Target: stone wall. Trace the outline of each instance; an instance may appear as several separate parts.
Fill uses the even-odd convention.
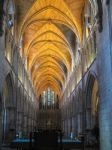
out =
[[[11,63],[8,59],[6,53],[10,50],[6,48],[6,44],[5,42],[7,38],[6,33],[8,27],[7,26],[6,17],[4,12],[4,18],[3,22],[4,26],[3,27],[3,31],[4,31],[2,36],[0,36],[0,106],[1,110],[0,111],[0,143],[7,143],[9,142],[16,137],[17,133],[20,133],[22,137],[28,137],[30,132],[34,130],[35,130],[37,122],[38,103],[37,100],[38,98],[30,78],[27,72],[26,72],[24,64],[22,59],[20,55],[18,45],[16,45],[16,38],[13,36],[16,35],[16,30],[14,30],[14,34],[15,35],[11,35],[13,40],[9,40],[9,47],[7,48],[11,48],[11,52],[12,56],[11,59]],[[10,86],[8,83],[5,84],[7,77],[8,76],[12,77],[7,81],[12,83],[11,84]],[[13,91],[13,96],[10,92],[11,88]],[[21,72],[21,78],[19,74],[19,73]],[[10,95],[6,96],[8,92]],[[15,25],[17,20],[14,21]],[[11,103],[9,102],[8,104],[8,101],[12,101]],[[5,12],[5,8],[4,7],[4,10]],[[10,30],[9,33],[7,34],[10,34]],[[8,97],[12,96],[11,97],[11,98]],[[5,3],[4,6],[5,7]]]
[[[110,37],[111,31],[111,27],[109,22],[111,21],[109,17],[111,15],[108,9],[111,6],[106,5],[106,1],[105,0],[102,2],[103,10],[103,29],[102,33],[99,34],[99,40],[98,44],[99,48],[98,61],[99,75],[100,91],[100,136],[101,150],[111,150],[112,148],[112,122],[111,118],[112,104],[112,98],[111,100],[112,94],[112,71],[111,58],[112,60],[110,53],[111,55],[111,35]]]
[[[112,51],[112,22],[112,11],[111,6],[112,8],[112,2],[110,1],[103,0],[102,3],[102,11],[103,9],[102,20],[103,30],[96,30],[96,42],[97,54],[93,64],[92,62],[90,69],[89,67],[86,73],[86,74],[83,78],[76,86],[73,91],[74,92],[71,92],[69,97],[68,98],[66,93],[63,97],[62,96],[63,101],[61,105],[62,107],[62,127],[66,135],[70,137],[70,132],[74,132],[74,136],[78,136],[79,133],[83,133],[83,130],[87,128],[86,127],[87,123],[83,120],[86,120],[86,113],[84,109],[86,105],[86,99],[87,101],[86,92],[90,92],[86,90],[86,86],[89,81],[88,75],[92,73],[95,77],[98,83],[99,87],[99,118],[100,138],[100,149],[103,150],[112,149],[112,136],[111,132],[112,128],[112,118],[111,120],[112,102],[111,98],[112,96],[112,59],[111,55]],[[82,108],[80,106],[80,101],[81,101],[83,108]],[[81,120],[82,122],[82,127],[80,124]],[[79,118],[82,117],[82,118],[79,122]],[[78,76],[78,73],[74,75]],[[99,28],[99,23],[96,27],[98,26]],[[80,108],[82,109],[80,112]],[[81,112],[82,112],[82,116],[81,113]]]

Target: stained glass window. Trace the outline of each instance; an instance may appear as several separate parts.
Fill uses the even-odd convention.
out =
[[[41,109],[54,109],[58,107],[55,107],[57,103],[57,101],[56,92],[54,90],[50,89],[50,87],[47,88],[49,89],[47,89],[42,92],[42,96],[41,100],[40,100],[42,105]]]

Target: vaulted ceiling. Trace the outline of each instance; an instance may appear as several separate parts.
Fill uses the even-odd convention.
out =
[[[73,67],[75,58],[73,50],[73,46],[70,41],[68,36],[73,34],[75,38],[76,37],[78,41],[81,41],[82,37],[82,18],[81,20],[84,4],[84,0],[34,0],[36,1],[30,0],[25,2],[25,0],[24,1],[20,0],[20,4],[19,2],[18,7],[19,13],[20,11],[19,18],[20,28],[18,29],[20,33],[20,37],[22,37],[23,43],[23,49],[21,50],[27,63],[27,69],[31,72],[33,83],[39,95],[42,91],[49,87],[57,92],[58,96],[59,94],[59,97],[67,80],[67,77],[71,71]],[[23,5],[21,11],[21,5]]]

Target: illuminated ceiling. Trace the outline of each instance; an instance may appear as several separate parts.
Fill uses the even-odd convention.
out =
[[[74,64],[74,59],[75,59],[72,47],[65,32],[68,31],[72,33],[77,37],[78,41],[81,41],[82,37],[81,18],[82,9],[84,5],[84,0],[74,0],[75,1],[73,5],[71,5],[72,1],[72,0],[36,0],[32,6],[29,10],[23,22],[21,30],[21,36],[23,39],[23,47],[22,52],[24,55],[25,61],[26,59],[28,69],[31,73],[34,85],[36,88],[38,95],[44,90],[48,87],[56,91],[59,96],[60,96],[68,76],[72,69]]]

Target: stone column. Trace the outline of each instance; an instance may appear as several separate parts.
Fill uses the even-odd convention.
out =
[[[103,150],[112,150],[112,73],[111,58],[112,60],[110,53],[111,53],[110,44],[110,40],[112,40],[112,39],[109,39],[109,26],[108,13],[107,6],[104,0],[103,3],[103,32],[98,35],[99,39],[98,44],[98,64],[98,75],[99,79],[100,97],[100,112],[99,116],[100,120],[99,119],[100,127],[100,149]]]
[[[22,135],[22,128],[23,128],[22,124],[22,120],[23,112],[20,112],[19,110],[18,115],[17,128],[17,130],[20,135],[21,138]]]
[[[2,137],[3,137],[2,141],[4,142],[2,143],[10,143],[13,138],[14,138],[15,132],[15,127],[14,123],[15,123],[14,119],[14,115],[15,109],[12,107],[6,107],[8,108],[4,108],[2,115],[2,119],[3,131],[2,130],[3,133]]]
[[[27,131],[27,107],[26,98],[24,101],[24,137],[26,137]]]
[[[0,96],[0,146],[2,143],[2,138],[3,128],[2,124],[3,114],[3,109],[2,111],[3,107],[2,109],[3,105],[2,107],[3,103],[2,105],[2,100]]]

